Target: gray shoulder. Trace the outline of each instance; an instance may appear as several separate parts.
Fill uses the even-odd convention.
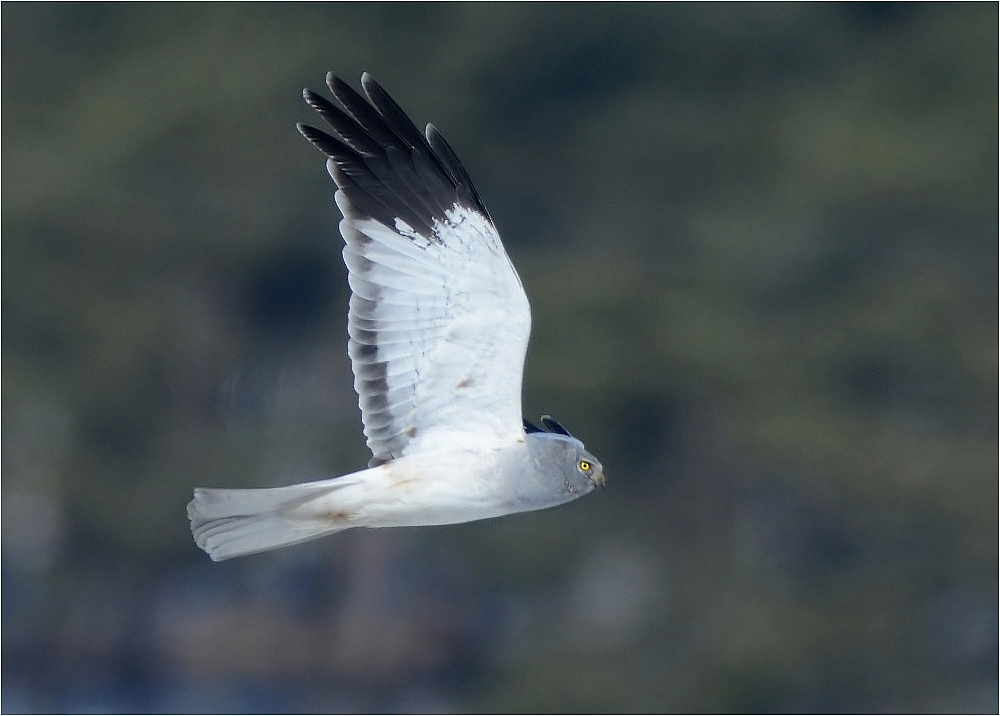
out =
[[[564,456],[571,453],[575,454],[579,450],[583,448],[582,442],[575,438],[554,433],[539,432],[526,435],[526,445],[531,452],[541,455]]]

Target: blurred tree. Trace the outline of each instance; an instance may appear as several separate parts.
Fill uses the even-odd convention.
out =
[[[3,4],[3,29],[3,710],[13,711],[991,711],[997,709],[997,8],[995,4],[618,5],[516,4]],[[182,509],[194,484],[262,486],[348,472],[367,460],[344,346],[346,295],[330,182],[293,123],[308,116],[297,88],[318,85],[329,68],[349,79],[370,70],[419,123],[433,120],[466,161],[524,279],[536,319],[525,381],[525,414],[556,413],[609,466],[610,490],[562,510],[440,529],[363,532],[233,564],[209,565],[191,544]]]

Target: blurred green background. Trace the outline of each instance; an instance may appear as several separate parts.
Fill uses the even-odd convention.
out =
[[[998,652],[998,5],[976,4],[655,5],[2,4],[3,140],[3,711],[165,711],[996,712]],[[353,82],[370,70],[419,124],[433,120],[464,159],[494,217],[533,303],[534,330],[526,367],[524,415],[555,414],[608,466],[610,489],[554,510],[444,528],[356,531],[278,552],[215,565],[193,546],[183,508],[194,486],[271,486],[355,471],[367,460],[346,352],[346,284],[332,188],[320,155],[295,132],[295,121],[318,121],[300,99],[302,86],[321,89],[327,69]]]

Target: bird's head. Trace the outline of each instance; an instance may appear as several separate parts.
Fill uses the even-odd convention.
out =
[[[591,453],[586,450],[582,444],[577,441],[579,443],[571,470],[578,481],[582,480],[588,491],[598,486],[603,487],[607,484],[602,464]],[[571,481],[567,484],[573,484]]]
[[[565,489],[570,493],[578,495],[586,494],[598,486],[605,487],[606,480],[602,463],[586,449],[581,441],[574,437],[560,424],[549,416],[542,416],[542,423],[545,429],[540,428],[529,422],[524,420],[524,430],[527,435],[537,440],[544,440],[549,444],[546,452],[558,463],[559,471],[564,479]]]

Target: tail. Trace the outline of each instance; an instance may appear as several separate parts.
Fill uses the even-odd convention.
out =
[[[215,562],[305,542],[355,526],[330,519],[304,518],[293,513],[296,507],[356,482],[351,474],[338,478],[274,488],[258,489],[217,489],[195,488],[194,498],[186,507],[195,541]]]

